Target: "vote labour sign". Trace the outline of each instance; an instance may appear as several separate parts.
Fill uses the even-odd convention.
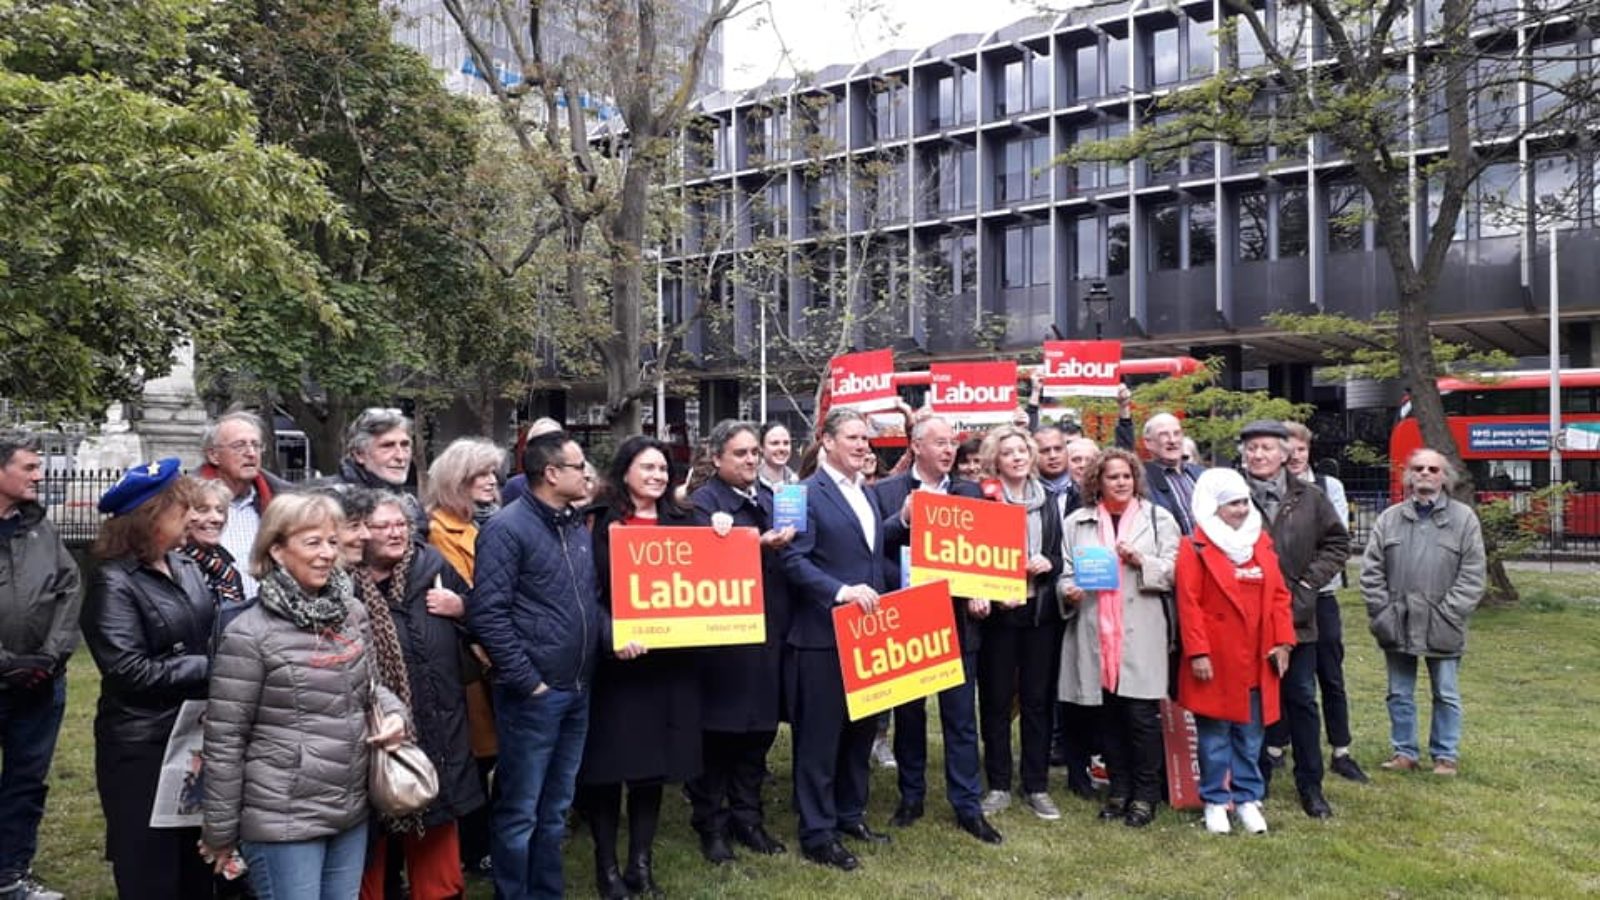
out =
[[[972,425],[981,426],[1006,423],[1010,421],[1018,405],[1017,390],[1017,367],[1015,361],[965,363],[935,363],[930,366],[930,382],[929,405],[934,413],[966,426]]]
[[[946,579],[953,595],[1021,603],[1027,600],[1026,510],[1021,506],[918,490],[911,495],[911,583],[919,584]]]
[[[866,614],[854,602],[833,607],[833,618],[849,717],[853,722],[963,683],[965,678],[950,591],[944,582],[935,582],[881,595],[876,613]]]
[[[830,396],[832,406],[846,406],[866,412],[893,409],[898,401],[898,395],[892,383],[894,366],[892,350],[884,349],[836,356],[830,361]]]
[[[765,639],[764,601],[758,530],[751,528],[733,528],[726,537],[718,537],[711,528],[683,527],[633,527],[614,524],[610,527],[610,568],[614,650],[636,640],[649,649],[762,643]]]
[[[1042,395],[1049,397],[1081,396],[1100,397],[1115,397],[1119,388],[1122,347],[1120,341],[1045,341]]]

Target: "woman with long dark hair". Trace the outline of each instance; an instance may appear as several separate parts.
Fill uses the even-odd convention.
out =
[[[694,777],[701,767],[701,712],[698,675],[692,651],[668,650],[627,659],[603,655],[594,676],[589,729],[578,777],[577,803],[589,823],[594,842],[598,892],[606,898],[661,894],[652,873],[652,848],[665,784]],[[672,489],[681,477],[665,445],[653,438],[638,435],[624,442],[614,457],[595,508],[594,555],[602,607],[610,612],[610,529],[695,525],[695,516],[675,501]],[[625,873],[618,870],[617,843],[625,784],[627,788],[628,854]]]

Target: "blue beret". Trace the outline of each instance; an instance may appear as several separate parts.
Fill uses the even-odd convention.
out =
[[[128,514],[156,495],[179,476],[181,465],[179,458],[167,458],[129,469],[117,484],[103,495],[98,506],[100,512],[115,516]]]

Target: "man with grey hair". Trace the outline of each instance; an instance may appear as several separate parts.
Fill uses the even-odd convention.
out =
[[[401,496],[418,540],[426,541],[429,525],[428,518],[422,506],[415,496],[411,468],[413,449],[411,420],[398,409],[373,407],[363,410],[347,429],[345,449],[347,454],[332,482],[395,492]]]
[[[1322,792],[1323,770],[1320,747],[1321,720],[1316,693],[1317,630],[1316,601],[1320,589],[1342,569],[1348,555],[1349,534],[1330,501],[1315,487],[1288,475],[1288,432],[1280,421],[1258,420],[1247,424],[1240,432],[1240,453],[1254,502],[1260,510],[1278,556],[1280,568],[1290,592],[1297,643],[1291,654],[1287,671],[1281,672],[1282,719],[1286,721],[1294,754],[1294,776],[1303,810],[1312,818],[1327,818],[1333,814]],[[1263,775],[1270,773],[1271,759],[1263,759]]]
[[[48,789],[45,783],[62,723],[66,698],[65,664],[78,643],[78,618],[81,601],[79,569],[38,501],[38,485],[43,479],[43,462],[37,441],[27,435],[0,435],[0,898],[7,900],[60,900],[63,894],[40,887],[30,874]]]
[[[866,417],[854,408],[834,407],[824,421],[817,471],[802,483],[807,491],[806,525],[783,552],[784,569],[791,586],[792,617],[788,639],[791,652],[785,678],[793,728],[793,782],[802,853],[809,861],[847,871],[859,867],[859,859],[839,842],[842,835],[870,843],[887,843],[890,838],[869,828],[865,821],[869,782],[868,759],[876,729],[872,717],[853,722],[848,718],[832,614],[834,606],[852,602],[869,614],[877,610],[879,594],[887,589],[882,511],[861,475],[871,451]]]
[[[1202,466],[1184,460],[1185,438],[1181,421],[1172,413],[1160,412],[1147,419],[1143,431],[1144,447],[1151,457],[1145,466],[1152,502],[1171,513],[1185,536],[1191,534],[1194,528],[1193,515],[1191,508],[1194,485],[1203,470]]]
[[[1457,675],[1466,640],[1467,621],[1485,593],[1486,555],[1479,521],[1473,509],[1449,497],[1456,473],[1444,455],[1427,447],[1411,453],[1402,476],[1405,499],[1382,512],[1373,526],[1363,560],[1361,591],[1369,616],[1370,630],[1385,653],[1393,756],[1381,767],[1392,772],[1417,770],[1420,758],[1414,697],[1418,657],[1425,660],[1433,690],[1429,750],[1435,775],[1452,776],[1458,774],[1462,711]]]
[[[198,477],[222,481],[230,491],[232,499],[220,543],[231,556],[240,575],[245,598],[254,597],[258,583],[249,571],[248,560],[264,511],[275,495],[293,486],[262,468],[264,424],[260,418],[248,411],[234,411],[220,417],[206,428],[202,437],[202,451],[205,461],[197,471]]]

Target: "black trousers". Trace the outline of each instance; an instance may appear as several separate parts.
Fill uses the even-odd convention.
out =
[[[1102,707],[1062,702],[1056,705],[1060,736],[1068,770],[1067,781],[1070,788],[1092,788],[1092,781],[1088,771],[1092,756],[1103,751],[1102,724]]]
[[[1103,690],[1102,740],[1109,781],[1108,797],[1143,801],[1153,806],[1161,800],[1163,784],[1161,775],[1163,759],[1162,735],[1158,700],[1126,698]]]
[[[978,659],[980,720],[985,772],[990,790],[1011,791],[1013,764],[1010,718],[1014,697],[1020,707],[1021,783],[1024,794],[1047,791],[1053,700],[1057,689],[1061,633],[1059,625],[1049,624],[1033,627],[1018,627],[996,622],[984,628]]]
[[[730,828],[747,829],[764,824],[761,791],[765,775],[767,755],[775,739],[776,731],[742,732],[708,731],[703,732],[702,747],[703,765],[701,775],[689,781],[686,786],[692,807],[691,824],[701,834],[727,834]]]
[[[1263,747],[1292,744],[1296,787],[1302,792],[1312,787],[1320,788],[1324,773],[1320,744],[1322,724],[1317,700],[1318,642],[1298,643],[1291,652],[1289,666],[1280,683],[1281,719],[1268,729]]]
[[[793,780],[800,841],[805,849],[821,848],[837,838],[840,827],[852,826],[864,820],[869,784],[869,758],[877,727],[873,716],[854,722],[848,720],[841,672],[836,649],[796,649],[792,655],[792,670],[787,674],[793,730]]]
[[[1349,720],[1348,703],[1342,667],[1345,652],[1342,637],[1342,619],[1336,595],[1331,592],[1319,594],[1316,610],[1318,633],[1316,674],[1321,696],[1323,716],[1327,739],[1331,747],[1348,747],[1352,741]]]
[[[124,900],[208,900],[214,895],[211,868],[198,855],[199,828],[156,829],[148,827],[166,741],[109,744],[97,740],[95,758],[96,777],[106,826],[106,856],[112,863],[118,897]]]

